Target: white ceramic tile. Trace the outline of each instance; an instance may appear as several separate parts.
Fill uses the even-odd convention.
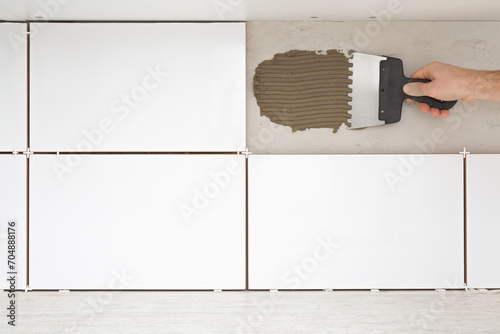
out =
[[[463,283],[463,161],[462,155],[366,155],[362,156],[300,155],[253,155],[249,162],[249,282],[250,289],[312,289],[417,288],[461,287]]]
[[[54,151],[235,151],[245,146],[245,23],[183,23],[55,24],[41,26],[31,43],[31,150]]]
[[[26,147],[27,126],[26,122],[27,108],[26,110],[27,92],[27,47],[25,34],[26,24],[16,23],[4,23],[0,25],[0,47],[2,60],[0,64],[0,151],[8,152],[19,151],[24,151]]]
[[[71,156],[36,155],[31,158],[30,173],[30,285],[37,289],[243,289],[245,285],[245,157],[233,155],[83,155],[80,164],[61,179],[53,172]],[[126,276],[122,282],[119,276]]]
[[[375,34],[377,27],[386,27],[385,20],[415,20],[426,21],[449,20],[498,20],[497,14],[500,8],[498,2],[487,0],[468,1],[464,0],[443,0],[439,1],[423,0],[416,2],[377,0],[337,0],[305,2],[300,0],[198,0],[181,1],[175,0],[143,0],[139,3],[135,0],[121,0],[119,10],[115,0],[0,0],[0,18],[13,20],[40,18],[54,20],[207,20],[273,20],[277,21],[304,20],[361,21],[367,21],[372,16],[376,17],[375,24],[368,25],[365,29],[366,35]]]
[[[500,155],[496,154],[488,155],[476,155],[472,154],[467,157],[467,240],[467,282],[470,287],[483,288],[500,288],[500,192]]]
[[[14,222],[16,246],[14,270],[17,274],[16,284],[16,288],[23,289],[26,287],[26,158],[22,156],[6,155],[1,154],[0,157],[0,251],[2,280],[0,282],[0,289],[7,289],[11,286],[4,278],[7,272],[12,272],[12,269],[7,267],[8,253],[8,241],[9,239],[8,222]]]

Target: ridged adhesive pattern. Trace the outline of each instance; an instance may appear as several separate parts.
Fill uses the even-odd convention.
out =
[[[293,131],[304,130],[310,128],[331,128],[335,132],[343,124],[348,124],[351,97],[349,96],[352,91],[350,87],[352,73],[351,69],[352,65],[347,57],[340,50],[329,50],[323,53],[318,53],[314,51],[305,51],[293,50],[288,52],[275,55],[273,59],[264,61],[258,65],[254,79],[254,93],[261,111],[261,116],[265,116],[275,123],[291,127]]]

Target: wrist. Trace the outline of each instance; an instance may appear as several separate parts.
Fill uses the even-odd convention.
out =
[[[476,78],[473,83],[474,97],[478,100],[486,100],[500,102],[500,71],[478,71]]]

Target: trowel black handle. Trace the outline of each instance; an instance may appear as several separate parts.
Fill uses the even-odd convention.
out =
[[[421,82],[426,83],[431,81],[424,79],[406,78],[403,73],[403,64],[400,58],[386,57],[386,60],[381,60],[380,65],[379,96],[379,109],[378,118],[386,124],[395,123],[400,121],[403,101],[408,98],[420,102],[425,103],[432,107],[442,110],[448,110],[454,106],[457,101],[441,101],[427,96],[419,97],[407,95],[403,90],[404,85],[411,82]]]
[[[425,96],[412,96],[405,94],[408,98],[412,99],[418,102],[427,104],[432,108],[436,108],[440,110],[448,110],[452,108],[457,102],[457,100],[451,101],[444,101],[436,99],[431,97]],[[407,83],[416,82],[417,82],[427,83],[431,81],[426,79],[412,78],[408,78],[408,79]]]

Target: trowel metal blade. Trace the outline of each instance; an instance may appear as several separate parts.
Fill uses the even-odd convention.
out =
[[[352,64],[352,69],[353,75],[349,78],[353,81],[350,87],[352,91],[349,95],[352,99],[349,103],[352,108],[348,113],[352,115],[348,121],[350,124],[349,129],[355,129],[383,125],[386,123],[378,119],[379,111],[379,97],[380,75],[380,62],[388,58],[385,57],[354,52],[349,60]]]

